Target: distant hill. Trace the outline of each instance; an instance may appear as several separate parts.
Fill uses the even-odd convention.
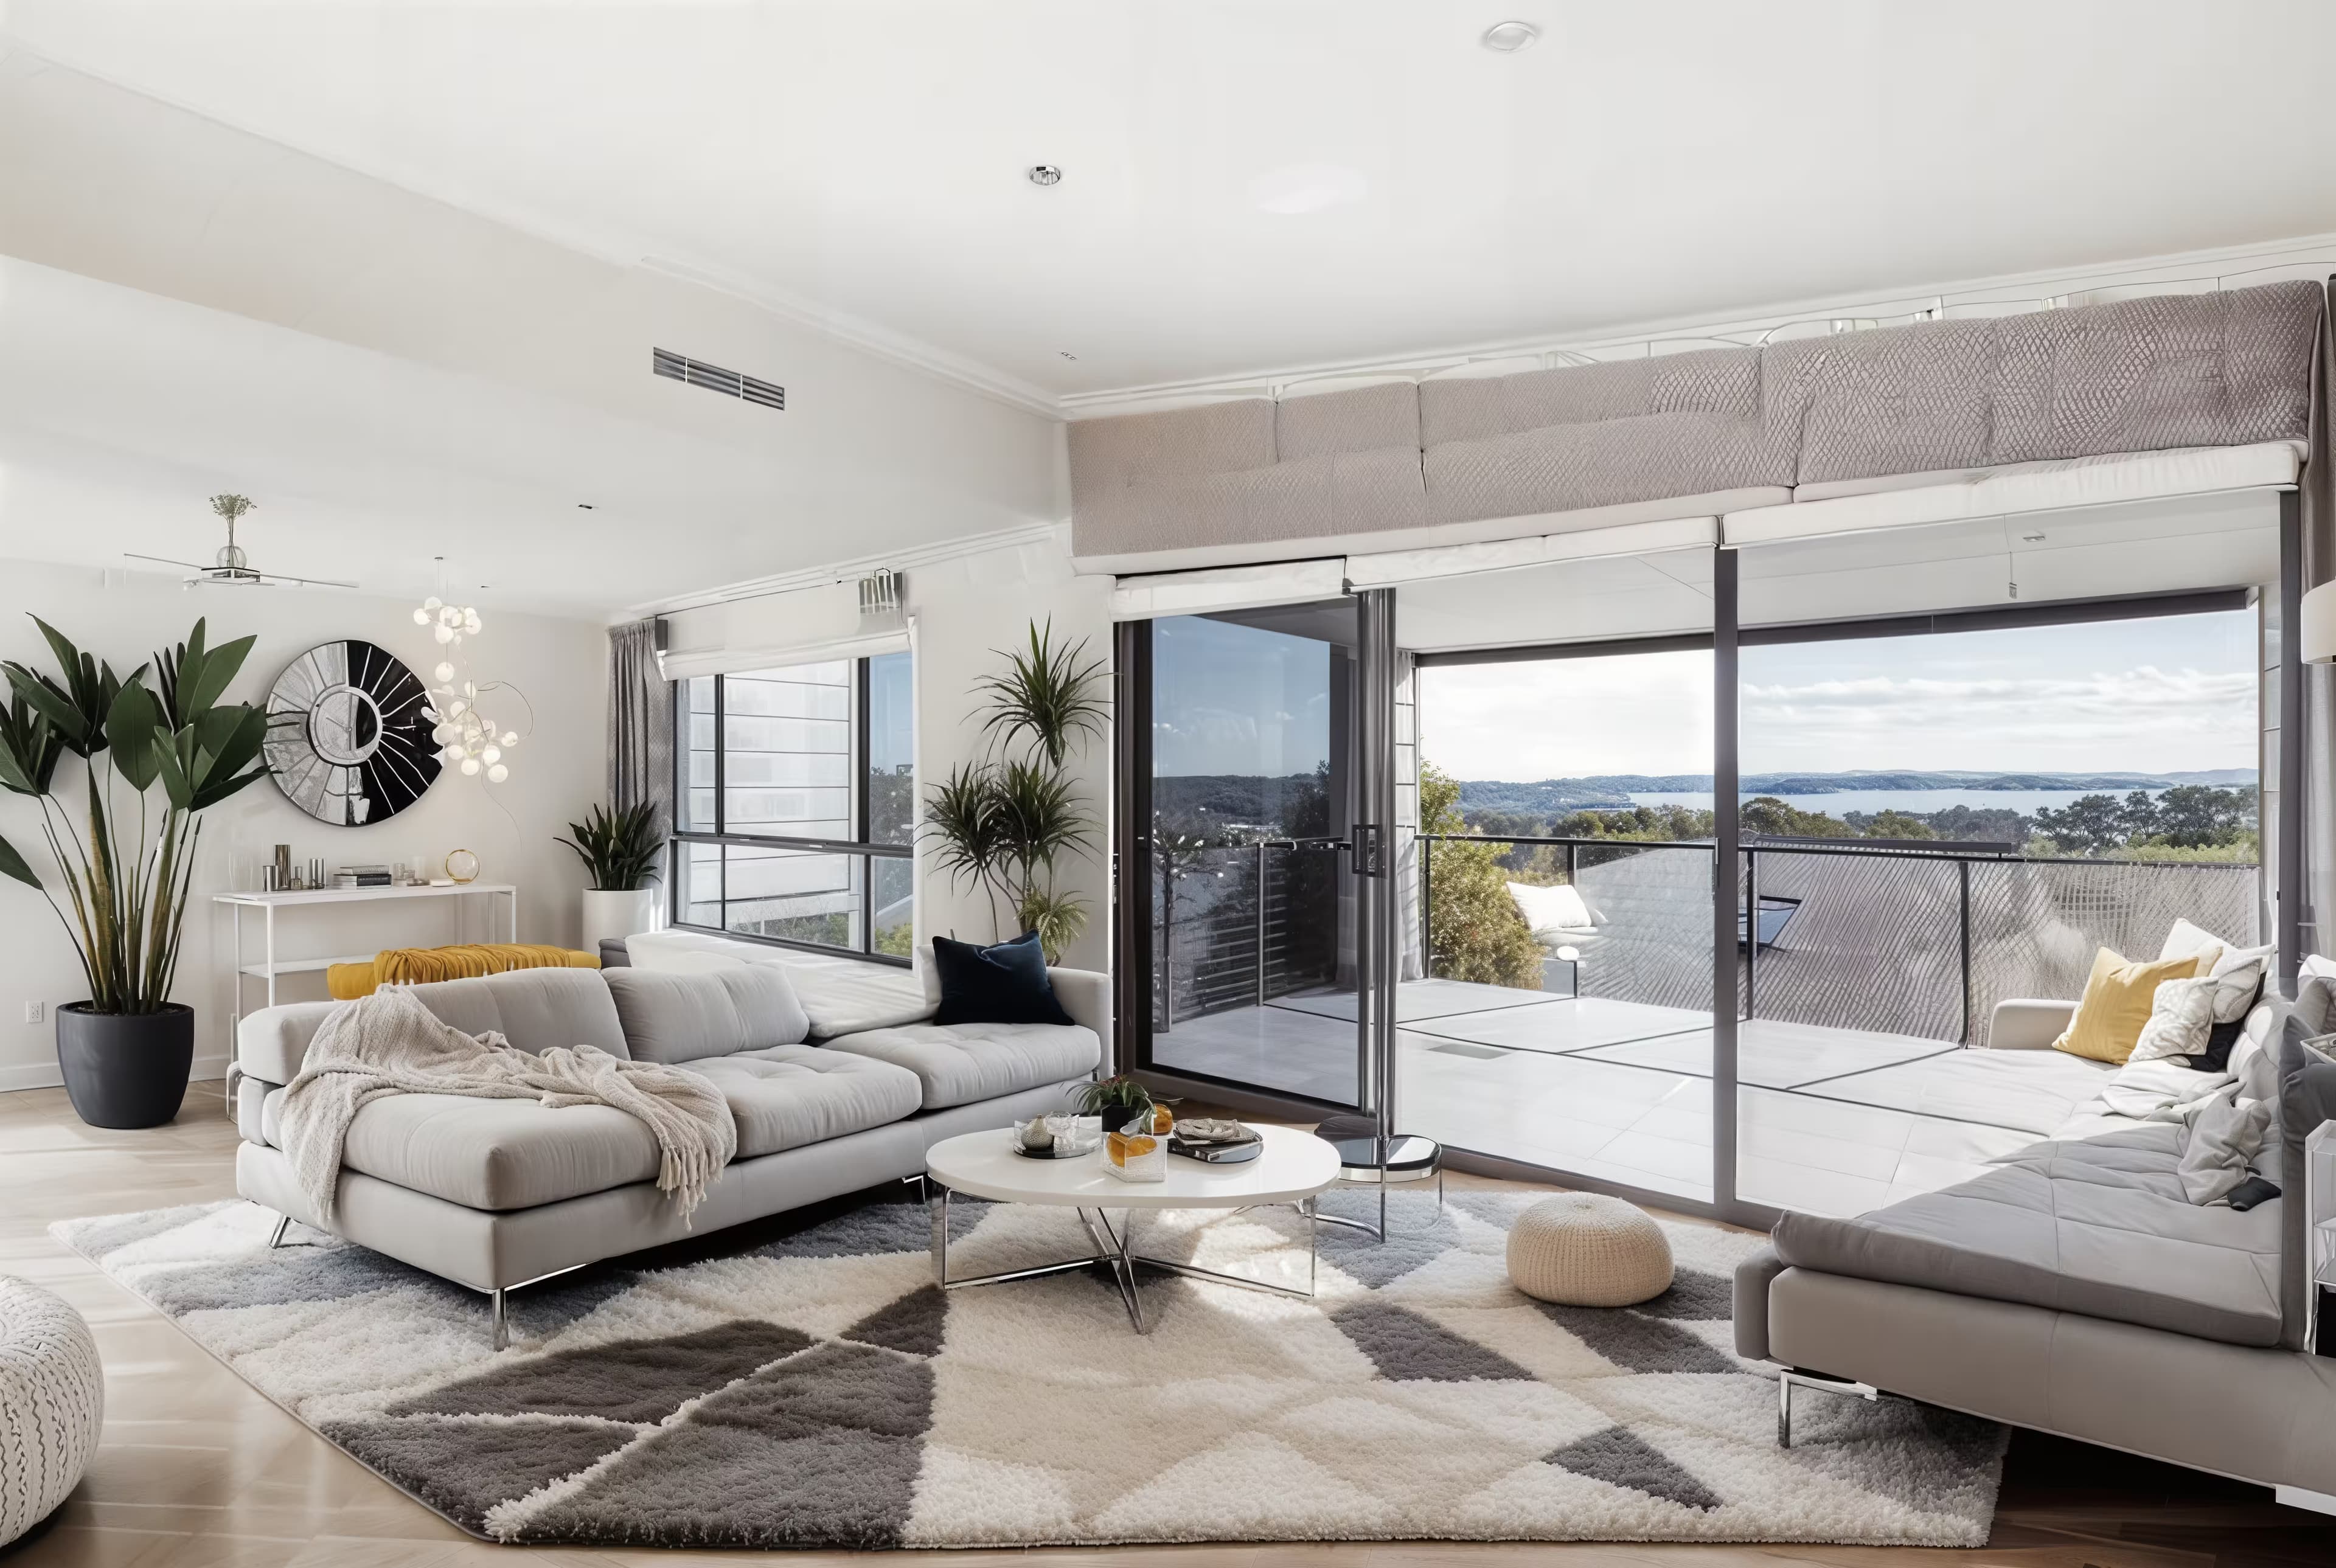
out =
[[[2126,773],[1898,771],[1744,774],[1743,794],[1808,796],[1854,791],[1967,790],[1975,792],[2074,791],[2117,793],[2191,784],[2253,787],[2258,778],[2254,769],[2223,769],[2158,774]],[[1462,809],[1546,814],[1588,808],[1628,806],[1630,794],[1708,793],[1713,788],[1711,774],[1621,774],[1534,781],[1465,781],[1460,785]]]

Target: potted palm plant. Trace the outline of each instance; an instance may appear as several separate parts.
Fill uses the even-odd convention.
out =
[[[1009,912],[1015,932],[1036,930],[1051,963],[1083,930],[1088,914],[1083,901],[1057,887],[1057,875],[1066,857],[1093,852],[1096,823],[1066,771],[1070,756],[1103,730],[1109,713],[1096,691],[1105,676],[1102,660],[1086,657],[1085,640],[1066,647],[1053,643],[1050,626],[1029,625],[1027,650],[1000,654],[1007,667],[976,683],[990,746],[987,757],[959,765],[927,794],[924,833],[936,842],[938,863],[961,882],[978,886],[989,902],[996,935],[1005,938]]]
[[[11,693],[0,724],[0,787],[40,801],[42,834],[55,868],[54,889],[5,838],[0,838],[0,872],[42,892],[75,943],[91,995],[56,1009],[60,1068],[74,1111],[89,1125],[116,1128],[147,1127],[171,1121],[181,1104],[194,1053],[193,1011],[171,999],[201,827],[199,814],[267,774],[260,756],[268,723],[262,707],[220,700],[253,645],[252,637],[208,648],[200,618],[186,641],[122,677],[34,618],[63,672],[62,680],[14,661],[2,664]],[[83,799],[76,806],[57,776],[67,755],[79,759]]]
[[[582,935],[586,951],[596,951],[602,940],[620,940],[656,928],[657,865],[663,844],[653,803],[646,801],[611,810],[592,806],[585,822],[569,823],[571,838],[556,840],[575,851],[585,864],[593,884],[583,895]]]

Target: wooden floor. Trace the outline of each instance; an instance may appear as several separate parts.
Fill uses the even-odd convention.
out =
[[[154,1311],[47,1238],[51,1220],[231,1198],[234,1134],[212,1085],[196,1086],[178,1123],[146,1134],[105,1133],[82,1126],[56,1089],[0,1094],[0,1270],[41,1281],[68,1298],[93,1324],[108,1374],[104,1443],[82,1488],[36,1535],[0,1553],[6,1568],[136,1564],[140,1568],[286,1568],[536,1563],[664,1564],[769,1554],[521,1549],[481,1544],[388,1486],[242,1383]],[[1007,1560],[1046,1559],[1041,1568],[1142,1564],[1148,1568],[1491,1568],[1510,1563],[1675,1565],[1679,1568],[1774,1568],[1775,1564],[1886,1565],[1922,1563],[2024,1565],[2028,1568],[2200,1568],[2208,1564],[2336,1564],[2336,1522],[2278,1507],[2267,1492],[2079,1446],[2023,1437],[2015,1442],[1993,1543],[1977,1552],[1780,1546],[1373,1544],[1170,1547],[949,1554],[949,1568],[994,1568]]]

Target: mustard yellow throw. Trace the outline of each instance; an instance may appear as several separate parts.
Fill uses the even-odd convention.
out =
[[[350,1000],[370,995],[381,985],[425,983],[524,969],[556,967],[596,969],[601,967],[597,955],[548,945],[492,943],[383,950],[370,962],[329,965],[326,973],[329,994],[336,1000]]]
[[[2151,961],[2130,961],[2106,947],[2098,949],[2084,994],[2067,1030],[2054,1043],[2054,1048],[2091,1059],[2116,1064],[2126,1063],[2152,1012],[2156,989],[2165,981],[2194,978],[2198,963],[2197,955]]]

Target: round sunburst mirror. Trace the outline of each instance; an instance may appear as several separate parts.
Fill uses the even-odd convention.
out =
[[[385,820],[417,801],[439,774],[442,759],[423,711],[427,696],[423,684],[403,662],[371,642],[352,639],[322,644],[296,658],[279,677],[269,695],[265,756],[284,794],[309,815],[334,825],[355,825]]]

